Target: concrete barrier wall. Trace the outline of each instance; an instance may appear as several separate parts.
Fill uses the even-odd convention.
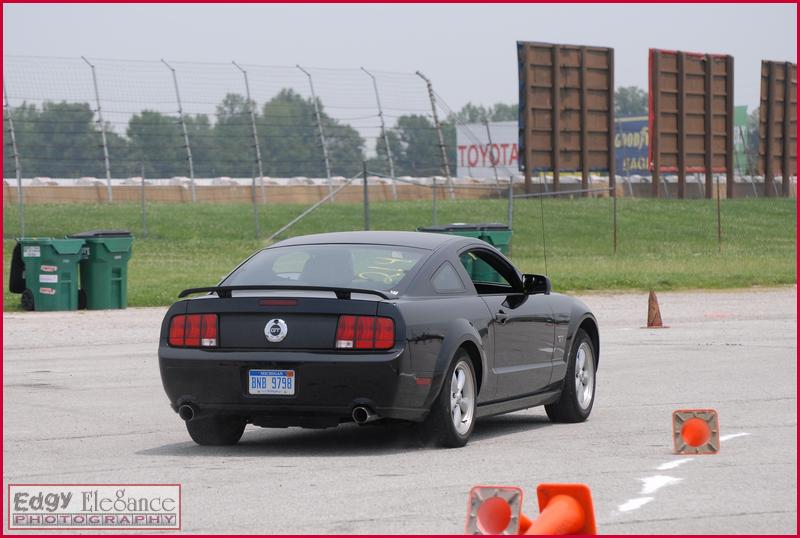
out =
[[[68,186],[43,185],[22,187],[25,204],[107,203],[106,185]],[[256,189],[257,202],[262,203],[265,194],[267,203],[290,203],[308,205],[316,202],[329,193],[326,185],[295,185],[289,186],[267,185]],[[216,203],[252,203],[251,186],[196,186],[197,202]],[[147,202],[175,203],[188,203],[192,201],[190,189],[186,186],[176,185],[145,185],[145,198]],[[473,199],[505,197],[505,186],[499,192],[493,188],[455,188],[453,192],[456,199]],[[397,199],[407,201],[431,199],[431,188],[422,186],[397,184]],[[629,185],[622,180],[617,183],[618,197],[649,198],[651,187],[649,183],[633,183]],[[139,203],[141,199],[141,187],[136,185],[113,186],[113,198],[115,202],[128,203]],[[359,185],[348,185],[335,196],[336,203],[360,203],[363,199],[363,187]],[[393,197],[391,184],[369,184],[370,202],[392,201]],[[17,187],[4,181],[3,190],[4,205],[17,204]],[[737,198],[754,197],[753,186],[749,183],[736,183],[734,191]],[[701,198],[704,194],[704,187],[688,182],[686,192],[688,198]],[[450,199],[449,189],[443,186],[436,189],[439,200]],[[669,198],[677,197],[677,185],[669,184]],[[579,185],[561,184],[562,191],[580,189]],[[608,187],[606,182],[593,181],[592,188],[599,189]],[[763,183],[755,183],[758,197],[763,196]],[[726,198],[724,181],[719,183],[722,198]],[[541,192],[542,185],[534,182],[532,192]],[[796,183],[792,182],[790,195],[796,198]],[[515,192],[523,193],[523,185],[515,185]],[[595,197],[607,197],[609,193],[591,193]],[[552,192],[552,185],[547,185],[545,191]]]
[[[73,186],[45,186],[23,186],[23,195],[25,204],[104,203],[108,200],[106,185]],[[328,187],[323,185],[278,186],[266,185],[263,189],[256,187],[256,200],[261,203],[265,194],[267,203],[285,203],[308,204],[316,202],[328,194]],[[252,191],[250,186],[196,186],[197,201],[211,203],[252,203]],[[192,201],[191,190],[184,186],[146,185],[145,190],[146,202],[188,203]],[[113,186],[113,201],[124,203],[139,203],[141,199],[141,187],[133,185]],[[430,200],[431,188],[413,185],[397,185],[398,200]],[[336,194],[335,201],[343,203],[357,203],[363,201],[363,187],[359,185],[349,185]],[[389,201],[393,199],[391,184],[369,184],[369,201],[376,202]],[[455,189],[457,199],[476,199],[488,196],[490,192],[497,196],[496,192],[483,189]],[[4,183],[4,204],[17,204],[17,187]],[[449,195],[446,187],[439,187],[436,192],[441,200]]]

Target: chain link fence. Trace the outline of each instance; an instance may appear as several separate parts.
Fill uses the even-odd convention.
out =
[[[547,272],[546,261],[574,259],[576,247],[587,261],[634,251],[655,256],[679,229],[681,236],[680,256],[718,252],[756,226],[738,200],[693,200],[690,205],[643,205],[636,200],[651,195],[650,177],[619,175],[613,191],[606,176],[592,174],[588,189],[581,189],[580,174],[561,174],[560,191],[555,194],[549,173],[536,176],[530,192],[525,192],[521,174],[513,167],[497,165],[488,179],[457,177],[455,127],[473,144],[486,145],[490,163],[494,161],[490,124],[467,127],[422,73],[400,73],[361,68],[340,69],[189,62],[5,56],[4,61],[4,237],[11,238],[32,233],[53,233],[42,210],[56,214],[73,205],[89,227],[129,227],[139,237],[167,237],[175,215],[198,229],[207,230],[208,219],[235,217],[236,229],[226,233],[263,241],[314,231],[341,229],[405,229],[454,222],[500,222],[515,228],[513,255],[527,261],[526,269]],[[763,179],[750,173],[736,176],[736,197],[761,196]],[[703,174],[687,176],[687,196],[703,197]],[[676,198],[677,176],[661,175],[663,197]],[[760,204],[761,213],[784,214],[781,202]],[[714,178],[724,198],[724,177]],[[565,265],[558,270],[567,275],[575,268]],[[624,285],[625,270],[614,272]],[[346,206],[344,211],[328,211],[330,206]],[[747,249],[758,246],[747,238]],[[367,193],[364,197],[365,165]]]

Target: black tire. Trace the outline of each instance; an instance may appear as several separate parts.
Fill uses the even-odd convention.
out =
[[[453,359],[445,375],[441,390],[431,407],[429,414],[422,426],[423,437],[426,443],[449,448],[456,448],[465,446],[474,429],[476,418],[477,380],[472,362],[469,355],[461,348]],[[461,433],[456,428],[450,406],[452,381],[455,370],[462,364],[470,377],[473,389],[471,408],[471,419],[468,429]]]
[[[195,443],[202,446],[226,446],[235,445],[240,439],[244,431],[246,424],[245,420],[238,417],[226,416],[214,416],[205,418],[195,419],[186,422],[186,426],[189,434]]]
[[[594,403],[596,388],[596,360],[597,354],[591,339],[583,329],[579,329],[576,334],[570,355],[566,374],[560,398],[557,402],[545,406],[546,413],[552,422],[573,423],[583,422],[589,417]],[[591,398],[587,404],[581,405],[576,384],[576,370],[578,355],[581,346],[587,346],[591,352],[592,372]],[[583,350],[585,357],[586,349]]]
[[[35,308],[35,302],[33,292],[29,289],[26,288],[22,293],[21,300],[21,305],[23,309],[27,311],[33,311]]]

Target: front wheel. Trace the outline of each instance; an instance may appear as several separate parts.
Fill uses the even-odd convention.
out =
[[[245,420],[238,417],[220,416],[213,416],[213,417],[194,419],[185,423],[190,436],[198,445],[207,446],[224,446],[235,445],[240,439],[243,434],[246,424]]]
[[[568,366],[560,398],[557,402],[545,406],[546,412],[551,421],[556,422],[576,423],[585,421],[591,413],[594,401],[596,381],[596,352],[590,337],[583,329],[579,329],[576,334],[573,349],[570,355]]]
[[[428,441],[440,446],[453,448],[465,446],[474,428],[477,393],[477,387],[476,378],[472,362],[466,352],[459,350],[447,371],[441,391],[432,406],[428,417],[423,425],[423,430]]]

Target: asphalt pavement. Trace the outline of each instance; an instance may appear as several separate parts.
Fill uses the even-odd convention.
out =
[[[165,308],[59,313],[6,313],[3,317],[3,496],[3,528],[7,529],[7,483],[182,483],[183,531],[197,533],[463,533],[468,490],[476,484],[518,485],[525,489],[524,513],[536,516],[535,486],[547,482],[580,482],[591,487],[600,533],[797,533],[797,352],[796,287],[783,288],[658,294],[666,329],[645,329],[647,294],[590,294],[582,297],[599,318],[601,337],[601,358],[595,407],[589,420],[582,424],[550,424],[542,407],[479,421],[468,447],[448,450],[422,447],[412,427],[348,426],[325,430],[247,428],[240,445],[224,448],[196,447],[169,406],[159,378],[156,352],[158,331]],[[676,409],[709,407],[719,412],[723,446],[717,455],[688,457],[672,455],[671,414]]]

